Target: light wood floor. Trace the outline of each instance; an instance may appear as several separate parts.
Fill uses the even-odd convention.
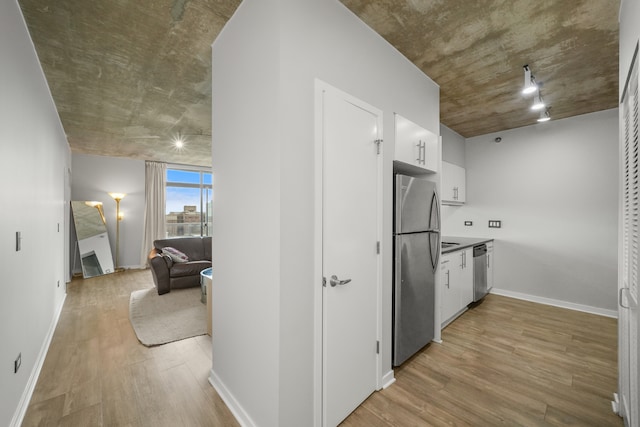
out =
[[[467,312],[443,331],[443,345],[431,344],[395,372],[396,382],[390,387],[374,394],[342,424],[347,427],[457,425],[483,426],[502,425],[540,425],[623,426],[622,420],[611,412],[610,400],[617,387],[616,320],[490,295],[484,302]],[[211,365],[211,337],[203,336],[151,348],[143,347],[137,340],[128,320],[129,295],[133,290],[153,287],[149,271],[128,271],[89,280],[75,279],[70,283],[64,308],[24,421],[23,426],[238,426],[237,422],[207,380]]]
[[[343,423],[343,427],[378,426],[421,426],[425,425],[486,426],[504,425],[509,426],[623,426],[622,419],[613,414],[610,403],[617,388],[617,320],[493,295],[488,295],[480,304],[466,312],[443,331],[443,344],[432,343],[395,371],[396,382],[388,388],[371,396]]]
[[[233,416],[208,381],[211,365],[211,338],[207,335],[149,348],[139,344],[128,318],[129,299],[131,291],[153,287],[150,271],[134,270],[85,280],[76,278],[70,283],[64,307],[24,421],[23,426],[71,426],[75,427],[106,426],[148,427],[211,426],[239,426]]]

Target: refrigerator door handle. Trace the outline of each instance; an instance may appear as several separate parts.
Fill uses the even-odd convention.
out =
[[[430,212],[431,217],[429,225],[432,233],[437,235],[437,241],[435,247],[430,244],[431,260],[434,273],[437,268],[439,260],[441,243],[440,239],[440,212],[438,196],[434,190],[431,201]],[[432,237],[430,233],[430,242]],[[435,218],[435,224],[433,223]],[[435,257],[433,256],[435,251]]]
[[[437,231],[433,231],[429,233],[429,246],[432,269],[435,273],[439,261],[440,247],[440,233]],[[432,244],[432,240],[435,234],[436,238],[436,244],[434,245]]]
[[[400,300],[401,294],[402,267],[401,257],[402,245],[402,235],[396,235],[394,245],[394,283],[396,284],[395,289],[395,299]]]
[[[430,231],[440,231],[440,210],[438,197],[436,192],[434,191],[431,201],[430,212],[429,227]],[[435,224],[433,223],[435,219]]]

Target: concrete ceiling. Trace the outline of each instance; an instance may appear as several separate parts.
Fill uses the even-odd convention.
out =
[[[211,166],[211,44],[241,0],[113,0],[98,2],[83,0],[19,0],[22,10],[73,152]],[[519,93],[523,81],[523,65],[528,63],[538,81],[553,120],[617,107],[618,92],[618,0],[340,0],[351,10],[434,80],[441,87],[441,122],[465,138],[534,124],[539,114],[529,111],[530,100]],[[186,138],[186,147],[179,151],[172,145],[172,138],[180,135]]]

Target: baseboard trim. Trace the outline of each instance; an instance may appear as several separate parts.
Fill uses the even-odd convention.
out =
[[[618,312],[614,310],[610,310],[591,306],[573,303],[565,301],[547,298],[501,289],[496,289],[495,287],[491,289],[490,293],[494,294],[537,303],[584,312],[612,318],[618,318]]]
[[[147,269],[147,267],[146,265],[142,265],[138,264],[140,265],[130,265],[120,266],[119,268],[126,270],[142,270]]]
[[[50,345],[66,299],[66,293],[63,294],[62,300],[57,308],[44,341],[37,358],[34,366],[31,372],[25,388],[10,424],[10,427],[20,427],[23,421],[34,391]]]
[[[394,376],[394,372],[395,371],[391,370],[387,372],[387,373],[383,375],[382,380],[382,389],[385,389],[393,384],[396,380]]]
[[[238,422],[243,427],[257,427],[257,425],[245,411],[237,400],[222,381],[212,369],[210,372],[209,383],[213,386],[232,413]]]

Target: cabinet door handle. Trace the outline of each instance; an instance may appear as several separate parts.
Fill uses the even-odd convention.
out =
[[[450,272],[448,269],[446,272],[447,277],[447,281],[445,285],[446,285],[448,289],[450,286]]]
[[[416,146],[418,149],[418,158],[416,158],[416,162],[420,165],[425,165],[426,161],[425,162],[426,156],[426,142],[419,140]]]

